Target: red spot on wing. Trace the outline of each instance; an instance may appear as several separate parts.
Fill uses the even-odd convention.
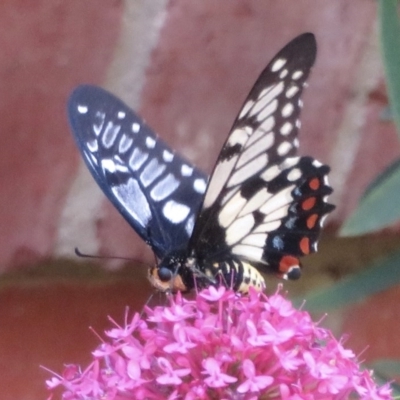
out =
[[[313,190],[317,190],[320,186],[320,182],[319,178],[314,178],[312,179],[311,179],[309,183],[309,187]]]
[[[315,197],[311,197],[303,201],[301,206],[303,210],[309,210],[313,208],[315,206],[316,202],[316,198]]]
[[[299,261],[296,257],[290,256],[283,256],[280,261],[279,265],[279,269],[282,274],[286,274],[292,267],[299,266]]]
[[[311,214],[307,219],[306,223],[308,228],[310,229],[314,228],[314,227],[316,223],[318,218],[318,214]]]
[[[310,249],[309,238],[305,237],[303,237],[300,242],[300,247],[301,251],[305,254],[309,254],[310,253]]]

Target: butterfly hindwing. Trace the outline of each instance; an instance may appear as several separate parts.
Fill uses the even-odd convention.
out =
[[[262,270],[276,273],[281,276],[293,279],[299,277],[300,261],[296,258],[317,251],[317,243],[325,215],[331,211],[334,207],[326,202],[326,198],[332,191],[326,178],[330,168],[309,157],[290,157],[280,164],[279,169],[268,170],[259,176],[259,185],[260,189],[250,196],[245,206],[238,214],[235,221],[236,227],[232,224],[227,231],[232,253],[240,257],[263,265]],[[247,188],[240,192],[243,197]],[[236,235],[234,241],[232,235]]]
[[[236,257],[250,262],[265,272],[275,272],[286,277],[295,277],[296,273],[288,274],[299,265],[297,257],[315,251],[317,241],[323,216],[334,208],[326,202],[326,196],[332,191],[325,178],[330,169],[309,157],[297,157],[299,120],[301,101],[300,97],[316,55],[316,44],[313,34],[304,34],[293,40],[278,53],[261,74],[247,98],[222,149],[211,177],[189,246],[200,259],[211,261]]]
[[[70,123],[79,148],[90,171],[103,191],[137,233],[151,246],[158,257],[162,257],[173,250],[186,246],[193,229],[195,217],[198,212],[206,188],[207,176],[174,152],[152,132],[150,128],[130,109],[120,100],[103,89],[88,85],[78,86],[71,95],[68,108]]]

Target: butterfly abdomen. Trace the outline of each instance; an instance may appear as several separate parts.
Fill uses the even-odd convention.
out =
[[[211,267],[204,268],[205,275],[211,277],[216,285],[223,285],[234,290],[235,291],[244,294],[248,293],[250,286],[259,291],[265,290],[265,282],[263,277],[257,269],[247,262],[237,259],[230,259],[228,260],[214,263]]]

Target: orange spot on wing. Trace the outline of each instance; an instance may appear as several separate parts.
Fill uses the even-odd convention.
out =
[[[301,251],[305,254],[309,254],[310,251],[309,238],[305,237],[303,237],[300,242],[300,247]]]
[[[317,190],[320,186],[320,182],[319,178],[314,178],[312,179],[311,179],[309,183],[309,187],[313,190]]]
[[[312,215],[308,217],[306,223],[308,228],[311,229],[314,227],[318,218],[318,214],[312,214]]]
[[[315,205],[316,201],[316,199],[315,197],[311,197],[302,202],[302,206],[301,204],[303,210],[308,210],[312,209]]]
[[[280,272],[284,274],[288,272],[292,266],[299,266],[299,261],[296,257],[290,256],[283,256],[279,264],[279,268]]]

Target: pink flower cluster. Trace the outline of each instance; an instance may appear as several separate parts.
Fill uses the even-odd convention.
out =
[[[135,314],[130,322],[121,327],[114,322],[115,328],[105,333],[110,339],[93,352],[94,360],[83,372],[76,366],[67,366],[62,376],[55,376],[47,382],[48,388],[62,387],[64,400],[75,400],[186,399],[241,399],[245,400],[266,399],[300,400],[359,399],[392,399],[389,386],[376,387],[369,371],[361,370],[353,353],[336,340],[329,331],[320,327],[313,322],[307,312],[298,310],[278,292],[270,297],[254,291],[247,297],[242,297],[222,287],[217,289],[211,287],[197,294],[195,300],[187,300],[179,294],[170,297],[170,305],[165,307],[145,308],[146,318]]]

